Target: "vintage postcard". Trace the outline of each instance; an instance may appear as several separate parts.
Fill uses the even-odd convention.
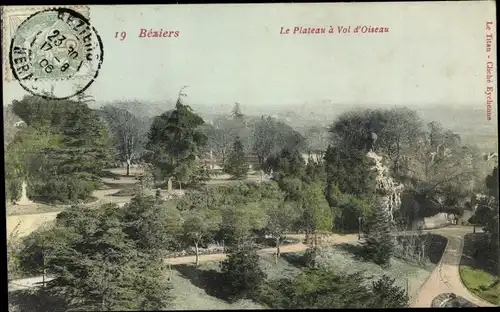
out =
[[[500,304],[496,18],[494,1],[449,1],[445,2],[371,3],[17,6],[2,7],[2,72],[8,296],[8,311],[76,311],[234,309],[460,307],[495,306]]]

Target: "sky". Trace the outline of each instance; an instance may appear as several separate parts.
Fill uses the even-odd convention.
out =
[[[133,99],[147,101],[160,101],[174,99],[182,86],[187,85],[188,102],[201,105],[230,104],[239,101],[242,105],[269,106],[283,106],[325,100],[346,105],[383,105],[484,107],[486,83],[485,21],[495,19],[494,2],[430,3],[290,4],[231,5],[90,6],[90,21],[103,41],[104,59],[98,77],[87,91],[99,102]],[[280,35],[280,27],[326,27],[327,32],[331,24],[337,32],[337,26],[358,26],[389,27],[389,33],[356,34]],[[4,105],[26,94],[17,81],[4,82]],[[180,31],[177,38],[138,38],[142,28],[147,29]],[[115,37],[115,32],[127,32],[125,41]]]

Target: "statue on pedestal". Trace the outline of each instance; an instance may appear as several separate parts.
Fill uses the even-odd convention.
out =
[[[27,196],[27,192],[26,187],[27,189],[27,184],[24,180],[21,185],[22,188],[21,193],[21,198],[15,203],[18,205],[29,205],[33,204],[33,200],[32,202]]]

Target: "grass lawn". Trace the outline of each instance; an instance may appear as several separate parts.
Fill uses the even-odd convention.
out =
[[[265,309],[261,305],[250,300],[244,300],[231,304],[220,298],[210,285],[217,277],[220,271],[219,262],[204,262],[197,268],[192,265],[178,265],[172,267],[172,283],[173,287],[172,294],[175,298],[170,309],[178,310],[207,309]],[[406,277],[408,277],[409,291],[410,296],[416,293],[420,286],[424,283],[430,272],[426,270],[399,260],[393,260],[391,268],[383,269],[375,264],[358,260],[350,253],[340,248],[325,248],[319,261],[324,262],[341,272],[352,272],[363,271],[368,275],[378,276],[384,273],[396,279],[396,283],[401,287],[406,289]],[[300,260],[303,252],[283,254],[276,265],[274,256],[270,254],[261,255],[260,263],[261,267],[267,274],[269,279],[292,277],[300,273],[303,265]]]
[[[327,265],[339,272],[350,273],[363,272],[365,276],[372,276],[375,280],[384,274],[389,276],[395,280],[396,285],[406,290],[408,287],[408,293],[410,298],[416,294],[420,287],[431,273],[431,269],[425,269],[418,266],[395,258],[391,259],[391,266],[385,269],[371,262],[367,262],[360,259],[354,254],[339,246],[330,246],[323,249],[316,261],[322,265]],[[371,283],[372,279],[367,279],[366,282]]]
[[[178,265],[172,267],[172,284],[173,288],[171,292],[175,299],[169,309],[180,310],[207,309],[207,310],[222,309],[265,309],[262,305],[251,300],[241,300],[231,304],[224,300],[217,297],[208,284],[217,278],[217,274],[220,273],[219,262],[205,262],[200,264],[198,268],[193,265]],[[260,263],[261,267],[267,274],[269,279],[273,279],[283,277],[291,277],[302,271],[281,257],[276,265],[274,256],[265,254],[261,256]]]
[[[490,287],[496,280],[494,276],[486,272],[479,269],[475,269],[465,265],[461,265],[460,268],[460,275],[463,283],[468,289],[479,297],[491,303],[496,304],[500,304],[500,283],[498,283],[492,287]]]
[[[500,283],[493,284],[498,277],[495,277],[495,272],[497,272],[497,267],[492,260],[495,256],[486,243],[487,236],[483,233],[470,233],[464,236],[463,252],[459,269],[461,278],[463,283],[472,293],[485,300],[494,304],[500,304]]]

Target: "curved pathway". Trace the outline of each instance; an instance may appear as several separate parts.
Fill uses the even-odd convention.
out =
[[[465,234],[472,233],[473,227],[464,227],[454,226],[441,229],[431,230],[430,232],[441,235],[447,238],[448,242],[442,257],[438,264],[418,292],[411,301],[411,307],[430,307],[433,299],[438,295],[442,293],[454,293],[479,306],[490,307],[496,306],[471,293],[462,283],[459,271],[459,267],[462,255],[463,243]]]

